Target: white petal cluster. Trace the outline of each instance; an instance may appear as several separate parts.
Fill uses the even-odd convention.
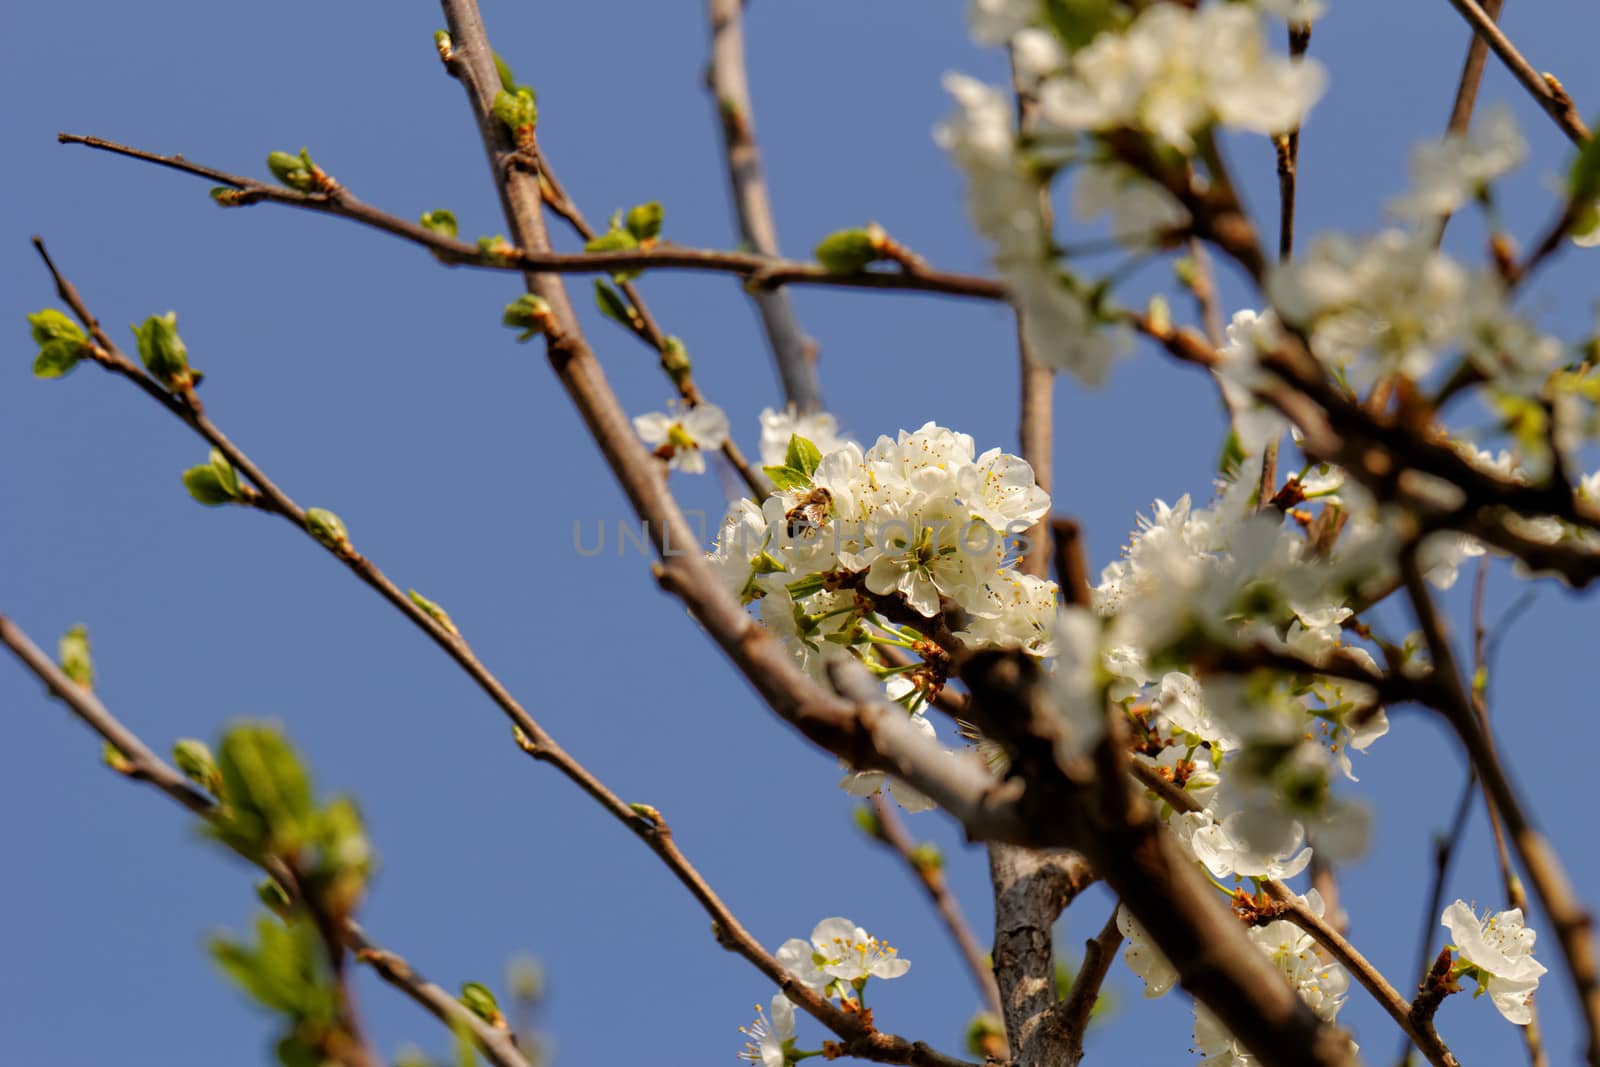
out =
[[[1388,205],[1395,214],[1409,219],[1431,220],[1454,212],[1483,192],[1491,181],[1520,164],[1527,155],[1527,146],[1508,106],[1500,104],[1487,110],[1467,136],[1454,135],[1420,144],[1413,152],[1411,166],[1413,185],[1409,193]]]
[[[911,651],[931,633],[947,630],[967,648],[1006,648],[1044,657],[1052,653],[1056,636],[1057,590],[1056,583],[1018,571],[1012,549],[1016,540],[1045,516],[1051,504],[1026,461],[995,448],[978,455],[972,437],[929,422],[915,431],[881,437],[867,450],[853,442],[837,443],[804,472],[785,465],[789,480],[761,504],[743,498],[730,506],[708,560],[728,591],[754,607],[764,625],[782,639],[803,669],[822,680],[831,657],[850,654],[889,681],[888,698],[904,705],[918,731],[932,736],[934,728],[921,713],[943,678],[895,673],[876,650],[884,642]],[[841,784],[851,795],[870,795],[887,783],[881,772],[851,772]],[[896,799],[909,810],[923,810],[933,803],[901,782],[889,782]]]
[[[764,1067],[785,1067],[796,1036],[793,1004],[781,992],[772,997],[770,1022],[758,1004],[756,1018],[749,1028],[739,1028],[748,1038],[745,1049],[739,1053],[739,1058]]]
[[[780,411],[765,408],[760,415],[761,429],[759,451],[763,465],[783,465],[790,437],[796,435],[809,440],[824,454],[837,450],[849,439],[840,434],[835,416],[825,412],[802,414],[792,406]]]
[[[1547,968],[1532,957],[1537,933],[1526,926],[1520,908],[1479,916],[1463,901],[1457,900],[1445,909],[1440,922],[1449,929],[1459,960],[1457,972],[1474,977],[1478,987],[1476,995],[1487,992],[1498,1010],[1508,1021],[1518,1025],[1528,1025],[1531,1020],[1531,999]]]
[[[1275,965],[1314,1013],[1327,1022],[1332,1022],[1345,1001],[1350,982],[1349,975],[1341,965],[1322,960],[1312,937],[1291,921],[1280,919],[1248,929],[1248,937]],[[1205,1067],[1250,1067],[1260,1062],[1197,1000],[1193,1033],[1196,1049],[1204,1058],[1199,1062]],[[1321,918],[1325,906],[1320,894],[1314,889],[1298,899],[1314,914]]]
[[[956,111],[935,129],[935,140],[952,155],[967,177],[967,205],[975,226],[995,247],[995,261],[1020,312],[1029,352],[1042,364],[1067,371],[1090,386],[1102,383],[1114,359],[1129,346],[1125,331],[1101,324],[1080,287],[1057,267],[1041,199],[1041,182],[1034,162],[1019,148],[1013,127],[1012,106],[1005,92],[961,74],[948,74],[943,83],[956,102]]]
[[[654,448],[656,455],[667,460],[669,468],[680,469],[690,473],[702,473],[705,469],[703,451],[720,449],[727,440],[729,428],[727,417],[721,408],[713,404],[701,403],[690,409],[648,413],[633,419],[635,430],[643,441]]]
[[[1415,381],[1425,378],[1449,350],[1463,348],[1497,385],[1523,395],[1536,395],[1546,376],[1563,359],[1560,343],[1545,338],[1507,307],[1501,282],[1490,273],[1471,274],[1436,248],[1428,234],[1388,230],[1362,241],[1336,234],[1318,239],[1305,256],[1272,271],[1267,289],[1278,316],[1308,333],[1315,357],[1344,375],[1353,388],[1364,391],[1381,376],[1397,372]]]
[[[911,962],[900,957],[896,949],[874,937],[848,919],[835,917],[819,921],[808,940],[796,938],[786,941],[775,953],[778,963],[804,984],[826,995],[849,996],[850,987],[858,989],[870,978],[891,979],[901,977],[910,970]]]
[[[1043,122],[1063,129],[1108,132],[1128,128],[1148,133],[1185,152],[1195,148],[1195,136],[1214,124],[1263,133],[1281,132],[1296,127],[1322,92],[1325,78],[1320,66],[1311,61],[1294,61],[1266,50],[1261,15],[1245,4],[1209,4],[1193,9],[1173,4],[1149,4],[1124,32],[1105,32],[1073,55],[1068,74],[1045,83],[1038,92]]]

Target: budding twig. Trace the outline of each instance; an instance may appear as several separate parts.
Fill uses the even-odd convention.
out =
[[[209,821],[217,816],[216,802],[190,784],[183,774],[156,755],[142,740],[115,717],[92,691],[75,683],[15,624],[0,614],[0,641],[84,723],[119,751],[133,768],[130,778],[148,783],[196,816]],[[402,957],[374,941],[352,920],[342,920],[337,931],[342,944],[359,960],[373,965],[383,979],[450,1027],[465,1027],[495,1067],[531,1067],[506,1032],[489,1026],[442,988],[427,981]],[[262,869],[287,891],[294,891],[295,881],[283,866],[267,860]]]

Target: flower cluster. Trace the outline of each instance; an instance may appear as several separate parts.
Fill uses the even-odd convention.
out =
[[[1123,32],[1105,31],[1073,55],[1063,75],[1044,82],[1038,93],[1043,122],[1062,129],[1107,132],[1129,129],[1145,132],[1181,151],[1194,150],[1196,136],[1216,124],[1267,134],[1294,128],[1321,94],[1325,78],[1319,65],[1269,53],[1264,47],[1264,27],[1258,13],[1245,4],[1210,4],[1191,9],[1178,4],[1149,4]]]
[[[1312,1011],[1325,1021],[1332,1022],[1345,1002],[1350,976],[1340,964],[1323,960],[1312,937],[1291,921],[1279,919],[1247,928],[1247,938],[1271,960]],[[1115,921],[1128,942],[1123,956],[1130,969],[1144,982],[1146,998],[1162,997],[1177,982],[1177,972],[1133,917],[1120,907]],[[1204,1005],[1196,1001],[1193,1034],[1196,1050],[1204,1056],[1202,1067],[1246,1067],[1257,1062]],[[1314,889],[1297,898],[1300,904],[1321,919],[1326,907],[1320,893]]]

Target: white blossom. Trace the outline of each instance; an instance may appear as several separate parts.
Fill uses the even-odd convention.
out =
[[[1194,136],[1213,123],[1264,133],[1280,132],[1296,126],[1321,93],[1325,75],[1315,61],[1295,61],[1266,51],[1261,18],[1244,4],[1207,5],[1193,11],[1179,5],[1157,4],[1146,7],[1125,32],[1104,32],[1074,56],[1068,75],[1048,80],[1038,92],[1043,120],[1066,129],[1106,131],[1129,127],[1143,130],[1186,152],[1194,148]]]
[[[1446,908],[1440,923],[1448,928],[1460,960],[1471,967],[1478,986],[1478,996],[1487,991],[1498,1010],[1508,1021],[1518,1025],[1528,1025],[1532,1018],[1531,999],[1547,968],[1532,957],[1537,933],[1526,926],[1520,908],[1479,916],[1463,901],[1457,900]]]
[[[667,459],[669,467],[699,474],[705,470],[703,451],[720,449],[728,438],[728,419],[721,408],[708,402],[685,410],[666,413],[654,412],[634,418],[635,429],[643,441],[655,448],[657,455]]]
[[[1116,925],[1128,942],[1122,957],[1130,969],[1144,982],[1146,999],[1160,997],[1170,990],[1178,978],[1178,973],[1126,907],[1119,905],[1116,915]]]
[[[770,1022],[759,1004],[756,1009],[758,1015],[749,1028],[741,1027],[739,1031],[749,1038],[744,1050],[739,1053],[740,1058],[763,1067],[784,1067],[795,1038],[795,1020],[793,1003],[780,992],[772,997]]]
[[[1416,219],[1431,219],[1450,214],[1481,193],[1491,181],[1518,165],[1526,156],[1527,148],[1508,106],[1499,104],[1486,110],[1467,136],[1451,135],[1422,143],[1413,151],[1411,165],[1413,187],[1405,196],[1390,203],[1390,210],[1401,217]]]
[[[835,416],[825,412],[802,414],[791,406],[780,412],[768,407],[760,413],[761,433],[759,448],[762,464],[773,466],[783,466],[791,436],[797,435],[812,442],[823,455],[835,451],[848,440],[839,434]]]
[[[910,962],[898,956],[897,950],[873,937],[848,919],[835,917],[822,920],[814,929],[808,941],[796,938],[786,941],[776,952],[776,961],[805,985],[826,993],[832,990],[842,993],[845,987],[872,977],[888,980],[904,975],[910,969]]]

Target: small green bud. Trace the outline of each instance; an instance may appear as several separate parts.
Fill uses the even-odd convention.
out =
[[[292,909],[292,902],[286,890],[275,879],[267,878],[256,885],[256,897],[267,909],[280,917],[287,917]]]
[[[661,353],[661,366],[675,384],[680,384],[691,375],[692,367],[686,346],[677,336],[670,336],[665,339],[665,344]]]
[[[495,997],[488,987],[479,982],[464,982],[461,988],[460,1003],[479,1018],[493,1026],[504,1028],[506,1024]]]
[[[311,841],[316,854],[308,891],[314,894],[319,908],[334,915],[347,914],[353,910],[363,892],[374,865],[374,857],[358,808],[348,797],[336,797],[314,815],[311,824]]]
[[[185,487],[194,499],[207,506],[211,506],[244,501],[246,494],[232,465],[218,449],[212,449],[208,464],[187,469],[182,477]]]
[[[525,129],[532,129],[537,124],[537,107],[535,97],[532,91],[524,87],[514,91],[503,89],[497,93],[492,106],[492,114],[513,136]]]
[[[193,782],[214,795],[221,795],[221,777],[210,748],[206,743],[198,739],[184,738],[175,743],[173,749],[173,759],[179,770]]]
[[[267,158],[267,165],[272,174],[284,185],[299,192],[308,193],[316,191],[317,183],[315,174],[316,168],[306,149],[304,147],[298,155],[278,151],[270,152]]]
[[[924,842],[913,847],[909,856],[910,862],[917,871],[924,876],[943,869],[944,861],[942,853],[938,847],[930,842]]]
[[[188,365],[186,346],[176,330],[176,312],[169,312],[165,315],[148,317],[142,325],[132,326],[141,360],[151,375],[168,388],[181,389],[197,383],[198,377]]]
[[[453,636],[459,636],[459,631],[453,621],[441,606],[425,597],[413,589],[408,589],[407,594],[410,601],[431,618],[442,628]]]
[[[628,807],[638,815],[653,825],[658,827],[664,825],[664,820],[659,810],[649,804],[639,803],[630,803]]]
[[[584,248],[585,252],[613,252],[633,250],[638,247],[639,242],[635,235],[627,229],[614,228],[586,242]]]
[[[883,256],[872,233],[865,229],[848,229],[834,232],[821,241],[815,249],[816,259],[828,272],[838,274],[850,274],[857,273]]]
[[[63,635],[58,644],[59,663],[63,673],[74,682],[85,689],[92,689],[95,678],[86,626],[79,624],[73,626]]]
[[[318,541],[331,548],[349,548],[349,541],[347,530],[341,519],[335,514],[325,509],[311,508],[305,511],[305,524],[307,529]]]
[[[876,812],[870,805],[862,804],[853,809],[852,814],[853,820],[858,829],[871,838],[878,839],[882,837],[882,826]]]
[[[439,56],[442,61],[447,62],[454,58],[453,41],[449,33],[443,29],[435,31],[433,38]]]
[[[109,741],[104,741],[102,748],[102,759],[105,766],[120,774],[131,776],[136,773],[136,767],[118,748]]]
[[[209,195],[219,206],[228,207],[236,207],[247,203],[247,194],[244,190],[229,186],[217,186],[209,189]]]
[[[458,236],[458,226],[456,218],[452,212],[447,209],[438,209],[433,211],[425,212],[420,218],[419,222],[422,227],[433,233],[447,238],[454,239]]]
[[[503,89],[508,92],[515,92],[518,87],[515,82],[514,74],[509,66],[497,52],[490,50],[496,68],[497,76]]]
[[[971,1019],[966,1030],[965,1039],[966,1048],[971,1055],[981,1060],[996,1060],[1004,1058],[1007,1049],[1004,1025],[1000,1019],[988,1012],[981,1012]]]
[[[664,213],[662,205],[656,200],[633,206],[628,212],[626,218],[626,229],[639,243],[651,242],[658,238],[662,228]]]
[[[491,262],[510,260],[516,256],[518,250],[502,235],[480,237],[475,241],[483,259]]]
[[[503,325],[525,331],[516,338],[520,342],[525,342],[536,336],[547,332],[552,321],[550,304],[542,298],[532,293],[524,293],[505,307],[502,318]]]
[[[58,378],[71,371],[87,354],[91,347],[79,326],[64,314],[54,309],[45,309],[28,317],[33,340],[40,346],[33,365],[34,376],[41,378]]]

